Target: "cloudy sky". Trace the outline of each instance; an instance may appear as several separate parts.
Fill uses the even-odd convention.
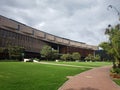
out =
[[[118,18],[117,12],[113,9],[109,8],[109,10],[107,10],[108,5],[112,5],[111,4],[117,8],[120,12],[120,0],[0,0],[0,14],[7,17],[18,21],[32,27],[36,28],[45,32],[51,33],[51,34],[70,39],[81,42],[84,42],[88,44],[94,45],[98,45],[99,43],[107,40],[107,37],[104,35],[105,29],[108,25],[109,24],[113,25],[113,26],[119,23]]]

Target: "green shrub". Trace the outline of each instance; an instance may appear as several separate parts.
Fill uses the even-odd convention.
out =
[[[58,50],[54,50],[51,46],[46,46],[48,45],[44,46],[40,52],[41,56],[42,57],[43,57],[48,60],[54,60],[59,58],[59,51]]]
[[[57,50],[52,50],[51,57],[52,61],[53,60],[59,59],[59,51]]]
[[[115,73],[120,74],[120,68],[116,68],[114,69]]]
[[[111,71],[113,73],[120,74],[120,68],[112,68]]]
[[[72,55],[72,59],[75,60],[80,60],[80,56],[81,57],[79,53],[78,52],[74,52]]]
[[[71,60],[71,54],[63,54],[60,58],[65,61],[70,60]]]
[[[94,56],[92,54],[88,54],[88,56],[84,59],[87,61],[93,61],[94,60]]]
[[[51,46],[46,46],[48,45],[44,46],[40,52],[41,56],[46,58],[47,60],[50,59],[52,51],[52,50]]]
[[[99,61],[100,59],[100,55],[95,55],[93,60],[95,61]]]
[[[100,59],[100,56],[99,55],[95,55],[95,56],[91,54],[90,54],[84,59],[87,61],[94,61],[92,62],[97,61],[101,60]]]

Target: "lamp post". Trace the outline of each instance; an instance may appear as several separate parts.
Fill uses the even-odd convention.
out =
[[[116,7],[112,5],[109,5],[108,8],[109,11],[109,8],[113,9],[117,12],[118,16],[118,20],[120,21],[120,13]]]
[[[120,13],[116,7],[112,5],[109,5],[107,9],[109,10],[110,9],[114,9],[118,16],[118,21],[120,22]],[[109,23],[107,31],[106,33],[112,32],[110,31],[114,29],[112,27]],[[115,48],[113,46],[113,44],[111,40],[110,38],[109,41],[111,48]],[[116,64],[114,58],[113,61],[113,68],[116,68]],[[117,27],[119,31],[120,29],[120,23],[118,23],[118,25],[116,25],[115,29]]]
[[[107,10],[112,9],[114,9],[116,12],[118,16],[118,20],[120,23],[120,13],[118,9],[114,6],[113,5],[109,5],[107,9]],[[118,28],[120,29],[120,24],[118,24]]]

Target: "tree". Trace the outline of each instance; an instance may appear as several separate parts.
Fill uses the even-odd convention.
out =
[[[40,52],[41,56],[46,58],[47,60],[51,58],[52,50],[53,49],[49,46],[48,45],[44,46]]]
[[[51,46],[45,45],[40,52],[41,56],[48,60],[51,60],[49,59],[54,60],[59,58],[59,51],[58,50],[54,50]]]
[[[108,54],[113,54],[112,46],[111,46],[109,42],[101,42],[103,43],[99,44],[100,47],[106,51],[107,51]]]
[[[80,56],[81,57],[79,53],[78,52],[74,52],[72,55],[72,59],[75,60],[80,60]]]
[[[4,47],[0,47],[0,59],[8,59],[9,58],[8,55],[8,49]]]
[[[22,53],[24,53],[24,48],[23,47],[15,46],[11,46],[7,47],[0,47],[0,53],[5,53],[3,54],[7,53],[9,55],[9,59],[17,59],[21,60],[22,58]]]
[[[92,62],[97,61],[101,60],[100,59],[100,56],[99,55],[95,55],[95,56],[91,54],[87,54],[89,55],[84,59],[87,61],[94,61]]]
[[[113,59],[113,67],[116,67],[115,61],[115,57],[114,53],[115,55],[113,48],[112,49],[112,44],[109,42],[103,42],[100,44],[98,45],[105,51],[106,51],[110,58]]]
[[[100,59],[100,55],[95,55],[94,57],[94,61],[99,61]]]
[[[63,54],[60,58],[63,60],[68,61],[66,60],[71,60],[71,54]]]
[[[111,39],[112,46],[114,54],[114,59],[118,62],[118,66],[120,69],[120,30],[119,30],[115,28],[114,30],[114,34],[112,38]]]
[[[113,59],[113,67],[116,67],[116,63],[117,65],[120,69],[120,30],[119,25],[114,26],[116,27],[110,29],[106,29],[106,30],[105,34],[109,36],[109,41],[108,42],[104,42],[99,45],[101,47],[106,51],[107,51],[108,54],[112,57],[113,57],[114,61]]]
[[[3,53],[5,49],[6,48],[0,47],[0,53]]]
[[[51,59],[54,60],[59,58],[59,51],[57,50],[52,50],[52,54],[50,55],[52,55]]]
[[[22,58],[22,53],[24,52],[24,48],[23,47],[15,46],[9,46],[8,49],[9,58],[12,59],[10,58],[16,59],[18,59]]]
[[[94,56],[92,54],[88,54],[88,56],[84,59],[87,61],[93,61],[94,60]]]
[[[85,61],[90,61],[90,59],[87,55],[87,57],[85,57]]]
[[[60,57],[61,59],[66,61],[67,59],[67,58],[66,54],[64,54]]]

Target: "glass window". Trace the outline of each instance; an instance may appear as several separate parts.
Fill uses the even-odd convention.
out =
[[[2,36],[5,37],[5,31],[3,29]]]
[[[5,33],[5,37],[8,38],[9,34],[9,32],[7,30]]]
[[[22,40],[22,36],[23,35],[19,34],[19,40]]]
[[[4,37],[4,31],[6,30],[1,30],[1,36]]]
[[[0,37],[2,37],[2,30],[0,30]]]
[[[12,37],[12,33],[10,31],[9,33],[9,37],[11,38]]]
[[[2,39],[2,47],[6,46],[5,45],[5,41],[6,40]]]

